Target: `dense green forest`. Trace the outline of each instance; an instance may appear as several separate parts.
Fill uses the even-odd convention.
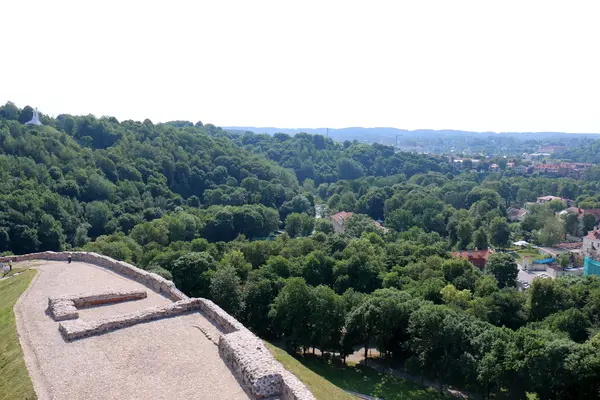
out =
[[[60,115],[55,119],[42,115],[43,126],[25,125],[33,111],[8,103],[0,108],[0,177],[4,189],[0,194],[0,251],[18,253],[51,250],[85,249],[128,261],[173,280],[187,294],[211,298],[262,337],[281,340],[292,350],[315,348],[344,357],[356,346],[375,346],[386,357],[403,363],[407,370],[490,397],[521,398],[533,392],[541,399],[594,398],[600,396],[600,280],[593,277],[535,281],[525,293],[515,289],[516,265],[512,258],[500,252],[491,257],[485,272],[465,261],[450,258],[449,250],[495,247],[501,249],[520,238],[550,244],[566,232],[580,233],[591,227],[577,220],[556,224],[554,213],[562,206],[553,204],[535,207],[522,223],[508,223],[506,209],[511,206],[521,206],[541,195],[564,196],[590,208],[600,202],[599,181],[516,176],[506,173],[455,172],[447,158],[396,152],[390,147],[352,142],[338,143],[319,135],[235,135],[209,124],[180,121],[157,124],[104,117]],[[315,205],[325,205],[326,212],[354,211],[343,234],[335,234],[329,218],[315,218]],[[388,230],[385,234],[371,220],[382,220]]]
[[[557,158],[575,162],[582,162],[589,163],[600,164],[600,140],[584,139],[582,144],[579,146],[570,147],[566,150],[554,155],[554,158]]]

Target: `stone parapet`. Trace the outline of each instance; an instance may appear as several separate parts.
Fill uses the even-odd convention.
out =
[[[242,379],[243,383],[249,388],[253,396],[259,399],[282,395],[283,389],[283,380],[280,367],[278,368],[277,362],[263,344],[257,337],[246,330],[239,331],[222,335],[219,341],[219,352],[226,361],[235,374]]]
[[[283,371],[282,373],[283,379],[283,388],[281,395],[281,400],[316,400],[313,395],[303,382],[302,382],[294,375],[290,372],[285,369],[281,364],[279,364]]]
[[[247,330],[242,324],[229,314],[210,300],[206,299],[201,299],[200,309],[205,315],[208,318],[225,334],[231,333],[242,330]]]
[[[239,379],[247,386],[256,398],[278,397],[282,400],[315,400],[314,396],[302,382],[294,375],[285,369],[282,364],[277,361],[261,340],[230,315],[213,302],[204,298],[199,304],[200,310],[225,333],[219,339],[219,352]]]

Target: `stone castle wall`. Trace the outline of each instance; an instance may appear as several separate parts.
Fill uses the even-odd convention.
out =
[[[109,257],[89,252],[41,252],[15,256],[0,257],[0,262],[7,263],[10,259],[14,262],[37,260],[66,261],[69,255],[76,261],[97,265],[106,268],[136,281],[176,302],[172,308],[157,310],[148,314],[140,315],[141,319],[154,319],[161,314],[177,312],[182,308],[199,310],[221,330],[222,334],[218,341],[219,352],[239,380],[244,383],[256,399],[277,396],[283,400],[315,400],[314,396],[300,380],[284,368],[273,356],[261,340],[246,328],[242,324],[211,301],[206,299],[191,299],[175,287],[174,283],[156,274],[143,270],[125,262],[115,260]],[[95,330],[102,331],[122,327],[129,322],[110,319],[95,327],[79,326],[77,320],[65,321],[65,331],[72,333],[74,338],[86,331]]]

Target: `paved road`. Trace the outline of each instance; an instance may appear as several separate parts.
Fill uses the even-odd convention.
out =
[[[531,284],[534,278],[539,277],[540,274],[544,274],[547,272],[543,271],[524,271],[523,269],[519,268],[518,279],[526,282],[530,284]]]
[[[439,390],[439,383],[431,381],[427,379],[423,379],[419,376],[412,375],[403,370],[392,368],[384,363],[379,358],[369,358],[368,363],[368,367],[384,373],[396,376],[407,380],[424,387]],[[469,398],[468,393],[449,386],[444,385],[443,392],[447,395],[461,399],[465,399]],[[351,355],[347,356],[346,361],[349,362],[349,361],[364,365],[364,347],[358,349]],[[380,353],[375,349],[369,349],[369,357],[373,356],[378,357]],[[360,395],[365,399],[369,399],[370,396],[366,395]],[[358,395],[357,393],[353,393],[351,394]]]
[[[524,289],[528,289],[535,278],[540,277],[545,278],[551,278],[546,271],[529,271],[523,270],[523,266],[517,263],[519,270],[517,278],[517,281],[525,282]]]
[[[366,400],[383,400],[383,399],[376,397],[371,396],[362,394],[355,392],[347,390],[344,390],[345,392],[354,396],[361,399]]]

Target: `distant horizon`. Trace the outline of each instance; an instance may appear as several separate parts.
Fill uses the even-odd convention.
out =
[[[0,26],[2,36],[19,39],[4,42],[5,54],[14,56],[0,65],[3,79],[0,102],[11,100],[22,107],[28,102],[51,116],[59,113],[109,115],[120,119],[163,121],[183,120],[208,122],[218,126],[283,127],[400,127],[404,129],[461,130],[469,132],[554,132],[600,134],[600,115],[597,95],[600,91],[600,56],[593,51],[600,33],[595,3],[572,6],[539,0],[489,3],[470,0],[395,1],[355,2],[310,0],[295,4],[271,0],[211,2],[145,2],[143,9],[144,18],[139,18],[140,6],[135,2],[108,2],[99,7],[91,3],[32,0],[2,4],[5,19]]]
[[[257,129],[255,130],[264,129],[274,130],[278,129],[302,132],[305,130],[321,130],[325,131],[328,129],[331,131],[347,130],[354,129],[385,129],[412,132],[430,131],[441,132],[445,131],[450,132],[480,133],[491,134],[551,134],[555,133],[559,134],[578,135],[600,135],[600,132],[572,132],[548,130],[549,131],[491,131],[493,130],[478,131],[458,129],[449,128],[441,129],[426,128],[410,129],[400,128],[389,126],[374,126],[370,127],[366,126],[350,126],[341,128],[321,127],[313,128],[309,127],[293,128],[277,126],[255,126],[241,125],[237,126],[229,125],[217,125],[224,129],[239,130],[244,129],[248,130]]]
[[[506,131],[484,130],[475,130],[451,128],[420,128],[412,129],[389,126],[347,126],[339,128],[329,127],[303,127],[297,128],[272,125],[263,125],[259,126],[247,125],[229,125],[216,123],[206,120],[202,124],[212,124],[223,129],[243,130],[284,130],[302,132],[306,130],[316,131],[321,130],[326,131],[327,129],[334,131],[357,129],[375,130],[380,129],[394,130],[410,132],[430,131],[441,132],[458,132],[471,133],[494,134],[556,134],[579,135],[600,135],[600,132],[580,132],[553,130],[540,130],[536,131],[518,130]],[[153,123],[166,123],[176,121],[186,121],[194,123],[202,119],[194,119],[174,118],[163,120],[156,120],[149,117],[141,118],[123,118],[116,115],[88,112],[75,113],[66,111],[59,111],[50,113],[32,103],[20,104],[10,99],[4,101],[0,100],[0,107],[10,101],[21,109],[27,106],[38,109],[41,114],[54,118],[62,114],[67,114],[77,116],[93,115],[97,118],[108,117],[114,117],[121,121],[129,120],[142,121],[149,118]]]

